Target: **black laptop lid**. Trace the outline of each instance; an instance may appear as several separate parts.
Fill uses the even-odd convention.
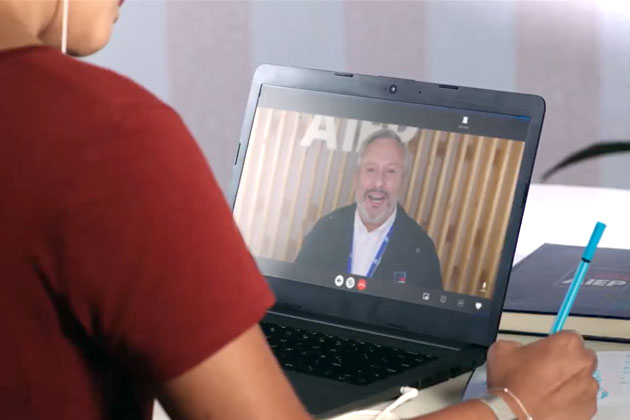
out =
[[[277,297],[278,304],[305,313],[367,325],[488,346],[495,338],[544,115],[544,100],[537,96],[434,84],[399,79],[265,65],[258,68],[254,77],[228,195],[239,229]]]

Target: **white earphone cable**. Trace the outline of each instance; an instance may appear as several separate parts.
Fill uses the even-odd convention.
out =
[[[63,54],[67,54],[67,49],[68,27],[68,18],[69,0],[62,0],[62,23],[61,46],[61,51]]]
[[[336,417],[335,420],[385,420],[400,419],[391,412],[406,402],[414,398],[418,395],[418,391],[416,388],[408,387],[402,387],[400,390],[401,394],[398,398],[384,409],[382,410],[365,410],[357,411],[345,414],[339,417]]]

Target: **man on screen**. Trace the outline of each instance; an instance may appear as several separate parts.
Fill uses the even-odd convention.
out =
[[[295,263],[335,272],[344,272],[400,284],[412,284],[423,288],[436,289],[442,288],[440,264],[433,242],[427,234],[413,219],[408,216],[398,201],[410,169],[410,156],[406,146],[395,132],[383,128],[370,136],[360,145],[358,165],[354,180],[356,193],[355,203],[336,210],[320,219],[305,239]]]

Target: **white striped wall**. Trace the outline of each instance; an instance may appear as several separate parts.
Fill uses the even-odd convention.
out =
[[[548,107],[534,179],[565,155],[600,138],[630,138],[630,7],[630,3],[593,0],[575,2],[553,1],[373,1],[252,1],[138,0],[125,3],[112,44],[90,60],[131,76],[177,108],[200,143],[223,188],[227,187],[252,73],[259,63],[272,63],[395,76],[478,87],[534,93],[545,97]],[[550,181],[555,183],[630,187],[630,156],[599,160],[566,170]]]
[[[601,12],[600,19],[600,41],[599,56],[600,66],[599,119],[598,134],[601,139],[630,139],[630,0],[622,7],[604,7]],[[630,188],[630,153],[621,156],[602,159],[600,167],[600,184],[618,188]]]
[[[514,91],[516,87],[516,52],[515,47],[516,43],[514,6],[512,2],[466,1],[432,1],[426,3],[426,51],[425,58],[427,65],[426,79],[443,83],[501,90]]]

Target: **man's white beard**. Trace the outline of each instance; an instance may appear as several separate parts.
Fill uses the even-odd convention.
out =
[[[380,225],[386,221],[391,215],[396,205],[396,200],[392,205],[391,201],[388,206],[382,213],[378,214],[370,215],[363,203],[356,199],[357,208],[359,212],[360,217],[364,224],[367,223],[375,225]]]

